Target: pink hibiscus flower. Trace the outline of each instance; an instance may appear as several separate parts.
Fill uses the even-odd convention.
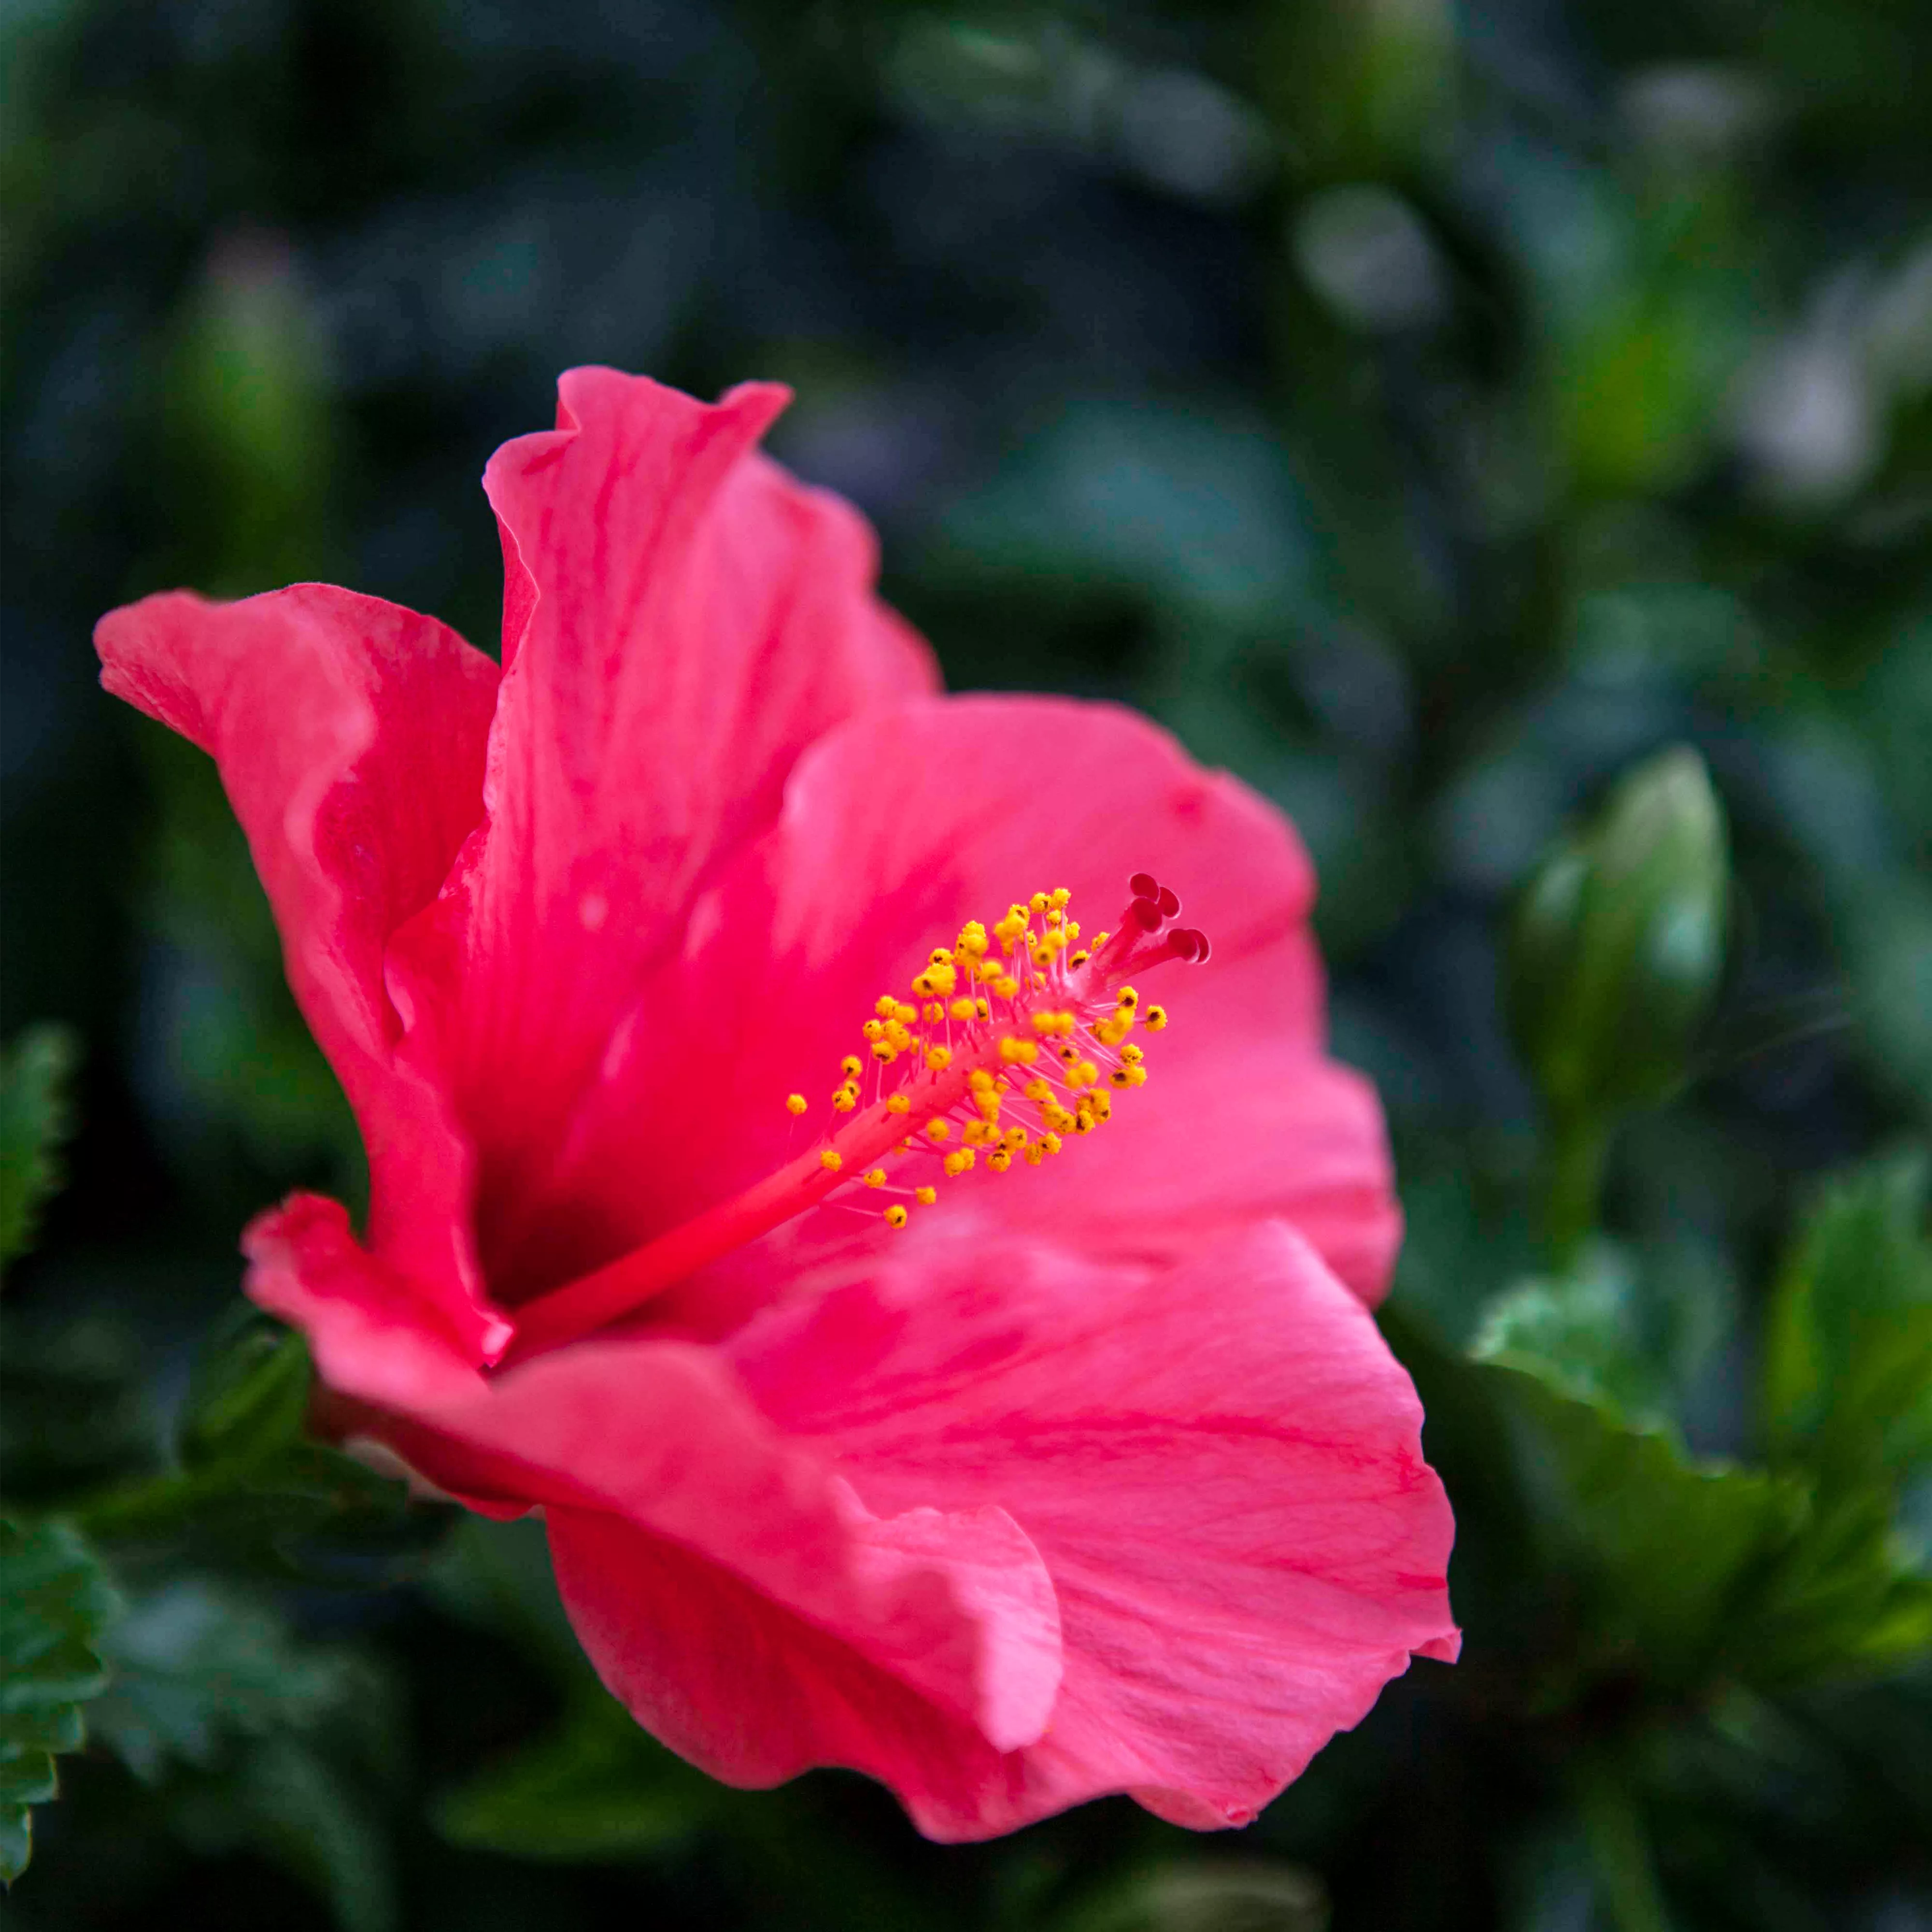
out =
[[[434,620],[338,589],[306,585],[224,606],[170,592],[112,613],[98,632],[106,686],[213,754],[275,911],[296,996],[354,1106],[369,1152],[372,1202],[362,1240],[336,1203],[298,1196],[247,1231],[250,1294],[308,1334],[338,1429],[375,1438],[451,1494],[499,1516],[543,1508],[563,1600],[604,1681],[653,1733],[723,1780],[756,1786],[834,1763],[884,1780],[933,1837],[983,1837],[1108,1792],[1192,1826],[1246,1821],[1418,1654],[1451,1658],[1447,1501],[1419,1451],[1419,1406],[1371,1320],[1399,1235],[1378,1111],[1365,1084],[1325,1058],[1309,864],[1278,812],[1128,712],[1055,698],[940,696],[928,652],[873,595],[873,540],[849,508],[792,481],[754,448],[785,392],[748,385],[713,407],[608,370],[566,375],[557,429],[503,447],[485,472],[507,559],[502,669]]]

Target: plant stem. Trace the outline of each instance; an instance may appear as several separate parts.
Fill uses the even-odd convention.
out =
[[[1598,1221],[1610,1135],[1608,1123],[1598,1114],[1558,1114],[1552,1120],[1545,1207],[1546,1231],[1554,1265],[1559,1271],[1570,1267]]]

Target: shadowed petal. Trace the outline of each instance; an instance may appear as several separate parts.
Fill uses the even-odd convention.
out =
[[[355,1405],[354,1428],[386,1443],[438,1487],[491,1514],[546,1506],[566,1603],[606,1681],[660,1736],[721,1778],[768,1784],[822,1762],[891,1771],[866,1740],[903,1725],[986,1752],[1030,1744],[1045,1727],[1060,1678],[1059,1618],[1051,1580],[1025,1534],[996,1503],[951,1512],[918,1504],[882,1519],[863,1504],[815,1449],[788,1444],[749,1401],[728,1363],[715,1352],[673,1342],[586,1344],[489,1379],[398,1316],[394,1278],[355,1244],[336,1203],[298,1196],[249,1230],[250,1292],[259,1304],[304,1328],[328,1388]]]

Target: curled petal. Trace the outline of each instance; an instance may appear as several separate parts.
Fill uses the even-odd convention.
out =
[[[331,586],[304,585],[228,604],[171,592],[110,613],[96,630],[106,688],[187,736],[214,757],[272,906],[296,1000],[354,1106],[370,1160],[372,1240],[475,1356],[494,1352],[508,1332],[487,1304],[469,1235],[472,1153],[440,1087],[398,1057],[406,1024],[385,985],[385,952],[394,932],[433,902],[481,812],[484,748],[497,687],[497,667],[435,620]]]
[[[1419,1403],[1366,1311],[1299,1237],[1280,1225],[1219,1238],[1171,1269],[1127,1269],[1031,1244],[955,1240],[935,1218],[929,1240],[876,1282],[860,1282],[754,1323],[731,1350],[754,1398],[794,1441],[821,1443],[872,1508],[890,1512],[922,1502],[954,1510],[997,1497],[1040,1550],[1058,1596],[1066,1664],[1050,1730],[995,1779],[974,1762],[931,1760],[922,1786],[898,1785],[921,1828],[940,1838],[985,1835],[1108,1791],[1130,1790],[1164,1815],[1194,1826],[1244,1822],[1282,1787],[1334,1732],[1354,1724],[1412,1654],[1453,1658],[1458,1643],[1444,1580],[1453,1527],[1442,1488],[1420,1456]]]
[[[718,1352],[676,1342],[615,1342],[577,1347],[488,1379],[398,1316],[394,1279],[355,1243],[337,1204],[300,1196],[249,1231],[250,1292],[261,1305],[304,1328],[330,1389],[356,1405],[354,1430],[385,1443],[438,1488],[494,1515],[545,1508],[566,1605],[606,1682],[658,1736],[724,1779],[768,1784],[816,1764],[841,1763],[893,1777],[887,1734],[902,1724],[982,1754],[1018,1749],[1040,1737],[1052,1711],[1061,1670],[1058,1607],[1052,1581],[1026,1534],[997,1503],[950,1510],[919,1503],[881,1516],[862,1503],[818,1448],[788,1442],[756,1408]],[[792,1654],[802,1648],[825,1673],[820,1682]]]

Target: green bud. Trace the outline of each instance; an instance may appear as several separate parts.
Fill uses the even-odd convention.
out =
[[[194,1374],[178,1425],[178,1442],[182,1462],[189,1468],[205,1468],[221,1462],[252,1462],[302,1438],[313,1379],[309,1358],[302,1336],[244,1304],[212,1337]]]
[[[1558,1119],[1592,1119],[1665,1099],[1682,1083],[1691,1041],[1706,1013],[1722,969],[1729,865],[1723,814],[1700,757],[1682,746],[1659,754],[1623,776],[1594,818],[1559,842],[1532,878],[1513,920],[1507,958],[1508,1016],[1518,1046]]]

